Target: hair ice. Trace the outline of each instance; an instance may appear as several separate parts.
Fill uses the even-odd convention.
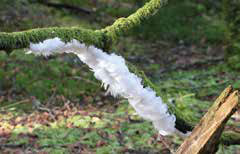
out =
[[[141,83],[141,79],[137,76],[129,71],[128,67],[126,66],[125,61],[122,57],[115,54],[108,54],[97,48],[93,46],[87,46],[74,39],[66,44],[58,38],[54,38],[52,39],[48,39],[40,43],[35,44],[33,43],[30,44],[30,53],[38,55],[42,55],[46,56],[57,53],[73,53],[77,55],[80,59],[82,61],[89,66],[94,73],[94,76],[103,83],[103,87],[114,97],[119,96],[126,98],[139,115],[144,119],[152,121],[154,127],[158,130],[161,135],[169,135],[175,133],[179,133],[175,127],[175,123],[176,119],[174,115],[169,114],[167,105],[163,103],[161,97],[157,96],[155,92],[151,88],[147,87],[145,88]]]

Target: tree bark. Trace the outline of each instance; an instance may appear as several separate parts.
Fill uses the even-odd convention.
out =
[[[194,129],[192,133],[184,142],[179,148],[177,151],[177,154],[213,154],[217,151],[220,140],[221,135],[224,129],[224,127],[226,123],[234,112],[236,111],[238,105],[239,99],[239,92],[237,91],[232,92],[232,88],[228,87],[219,97],[215,102],[211,108],[209,110],[204,116],[199,123]]]

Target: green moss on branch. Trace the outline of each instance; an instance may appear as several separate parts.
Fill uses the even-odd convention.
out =
[[[7,50],[12,49],[25,48],[29,47],[30,43],[31,42],[36,43],[41,42],[47,39],[51,38],[58,37],[62,39],[62,41],[68,42],[73,39],[75,39],[88,45],[94,45],[100,48],[104,48],[104,35],[102,32],[79,28],[60,28],[56,27],[54,28],[43,28],[35,29],[19,32],[15,32],[9,33],[1,32],[0,35],[0,50]]]
[[[127,18],[121,18],[117,20],[114,24],[101,30],[94,31],[81,28],[48,28],[34,29],[26,31],[18,32],[14,32],[10,33],[0,32],[0,50],[8,50],[22,48],[27,48],[31,42],[37,43],[45,40],[51,38],[57,37],[61,38],[61,39],[66,42],[72,39],[76,39],[86,44],[90,45],[94,45],[99,48],[108,49],[112,43],[117,41],[119,37],[125,34],[130,31],[134,27],[140,25],[143,21],[156,13],[168,0],[152,0],[147,3],[141,8]]]
[[[154,15],[158,12],[158,10],[168,2],[168,0],[151,0],[150,2],[146,3],[143,7],[139,9],[133,14],[126,18],[120,18],[115,21],[113,25],[109,26],[102,30],[105,34],[106,33],[108,40],[112,42],[116,42],[119,38],[119,37],[124,35],[126,34],[135,27],[138,26],[140,26],[145,20]]]

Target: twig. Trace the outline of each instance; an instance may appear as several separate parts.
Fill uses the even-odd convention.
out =
[[[31,148],[29,147],[35,148],[32,144],[0,144],[0,149],[7,148]],[[69,144],[63,144],[59,145],[55,144],[56,145],[43,145],[38,147],[37,149],[40,149],[52,147],[68,147]]]
[[[160,141],[161,141],[162,144],[169,150],[170,150],[171,154],[175,154],[176,153],[175,150],[170,147],[170,146],[165,140],[164,136],[163,136],[160,134],[158,134],[158,136],[157,140]]]
[[[56,91],[54,89],[54,91],[50,98],[47,100],[46,105],[48,106],[53,100],[56,95]]]
[[[1,107],[1,109],[9,108],[10,107],[21,104],[22,103],[24,103],[30,101],[29,99],[24,99],[26,100],[22,100],[18,102],[11,104]]]
[[[53,112],[49,109],[43,106],[39,100],[37,100],[35,96],[32,96],[31,99],[33,105],[33,109],[35,109],[39,111],[48,112],[51,117],[55,122],[56,120],[56,119],[53,114]]]
[[[0,144],[0,149],[5,148],[19,148],[24,147],[27,145],[23,144]]]
[[[51,117],[55,122],[56,120],[55,116],[54,116],[52,111],[50,109],[43,107],[38,107],[38,110],[48,112]]]

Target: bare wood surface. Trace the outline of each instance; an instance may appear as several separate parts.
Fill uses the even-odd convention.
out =
[[[212,154],[216,152],[220,139],[222,133],[225,125],[226,123],[234,112],[235,112],[238,105],[239,97],[239,92],[237,91],[232,92],[233,89],[230,85],[229,87],[225,89],[215,102],[213,105],[204,116],[199,123],[194,129],[192,133],[183,143],[179,148],[176,153],[179,154]]]

